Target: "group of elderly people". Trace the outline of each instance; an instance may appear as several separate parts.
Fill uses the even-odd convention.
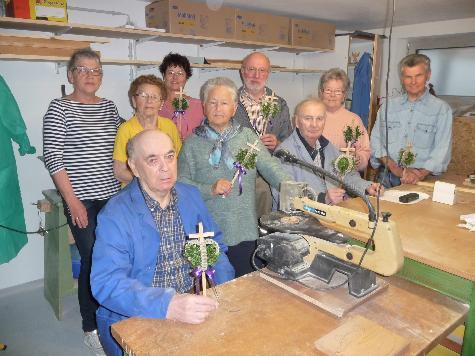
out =
[[[122,124],[116,106],[109,100],[95,96],[103,80],[101,62],[96,52],[81,49],[73,55],[68,65],[67,76],[74,89],[70,95],[52,101],[44,118],[44,151],[45,163],[63,199],[65,214],[81,256],[78,297],[83,320],[84,342],[97,354],[120,355],[121,350],[110,334],[110,325],[114,322],[132,316],[167,318],[192,323],[201,323],[218,304],[210,298],[186,293],[192,286],[191,267],[182,255],[186,236],[196,232],[196,225],[202,221],[206,231],[215,231],[215,238],[221,248],[214,282],[221,283],[252,271],[251,257],[255,249],[258,236],[257,217],[271,210],[270,186],[278,191],[280,183],[291,180],[304,181],[317,193],[316,200],[329,204],[339,203],[348,195],[339,184],[292,164],[282,164],[271,154],[278,149],[285,149],[301,160],[331,171],[333,162],[346,144],[343,132],[346,126],[358,126],[363,135],[353,144],[359,172],[366,168],[371,152],[369,136],[359,117],[345,109],[344,104],[350,80],[341,69],[331,69],[321,76],[317,97],[304,98],[296,107],[292,121],[285,101],[266,86],[270,71],[270,61],[263,53],[255,52],[244,58],[240,72],[244,84],[239,90],[231,79],[220,77],[208,80],[201,88],[199,100],[185,95],[189,107],[178,113],[174,104],[192,73],[187,57],[171,53],[165,57],[160,68],[164,80],[152,75],[141,75],[132,82],[128,94],[135,115]],[[406,93],[388,113],[398,116],[399,125],[389,118],[389,155],[380,147],[386,114],[380,112],[376,123],[377,141],[370,141],[376,150],[375,166],[387,167],[390,182],[414,183],[428,174],[444,172],[450,156],[451,119],[449,109],[437,98],[427,96],[425,85],[430,75],[430,61],[423,55],[414,55],[401,61],[401,77]],[[375,195],[383,191],[379,184],[364,180],[356,170],[346,175],[343,180],[363,194]],[[404,170],[397,166],[396,142],[413,144],[417,154],[414,168]],[[279,108],[267,126],[261,103],[274,95]],[[243,171],[236,157],[244,150],[255,154],[254,163]],[[263,207],[257,207],[256,202],[267,201]]]

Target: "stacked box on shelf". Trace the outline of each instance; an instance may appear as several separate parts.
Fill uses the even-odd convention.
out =
[[[30,13],[30,7],[29,0],[11,0],[6,2],[6,15],[10,17],[29,19],[31,18]]]
[[[239,9],[236,9],[236,39],[241,40],[257,42],[262,42],[272,44],[280,44],[289,45],[289,18],[284,16],[279,16],[258,12]]]
[[[227,7],[222,7],[216,11],[209,10],[206,4],[198,3],[191,3],[184,0],[160,0],[147,5],[145,9],[146,22],[146,26],[152,28],[161,28],[170,33],[188,35],[222,38],[234,38],[235,28],[235,22],[234,17],[235,13],[235,9]]]
[[[32,19],[67,22],[67,0],[29,0],[30,10],[30,15]]]
[[[11,17],[29,19],[48,20],[52,21],[67,22],[67,0],[10,0],[7,4],[7,15]]]
[[[291,18],[291,45],[295,46],[316,48],[321,49],[335,49],[335,33],[336,27],[332,24],[317,21]]]

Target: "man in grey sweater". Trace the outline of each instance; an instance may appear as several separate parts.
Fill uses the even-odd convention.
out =
[[[292,131],[292,128],[289,111],[286,101],[282,98],[276,95],[276,102],[279,108],[279,112],[271,118],[268,125],[262,113],[262,103],[266,96],[271,96],[274,92],[265,85],[269,77],[271,67],[269,58],[261,52],[252,52],[243,59],[240,71],[243,86],[238,90],[239,100],[238,107],[234,117],[234,121],[245,127],[252,129],[260,138],[261,142],[264,144],[271,154],[279,144],[289,136]],[[271,211],[272,205],[272,197],[269,185],[262,177],[258,176],[256,183],[256,198],[257,218]]]

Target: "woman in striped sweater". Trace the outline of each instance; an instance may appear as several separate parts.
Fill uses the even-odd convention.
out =
[[[91,256],[95,238],[96,216],[109,198],[119,190],[119,182],[114,178],[112,155],[115,138],[120,119],[117,108],[112,101],[95,96],[102,82],[102,69],[99,56],[89,48],[75,52],[68,63],[67,76],[74,89],[71,94],[59,99],[54,99],[50,104],[43,123],[43,150],[46,166],[63,199],[65,214],[81,257],[81,267],[78,284],[78,296],[84,334],[84,342],[98,355],[103,354],[102,347],[97,336],[95,314],[98,303],[93,299],[90,289]]]

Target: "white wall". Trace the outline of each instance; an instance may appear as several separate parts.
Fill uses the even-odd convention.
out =
[[[389,82],[389,97],[399,94],[401,88],[398,75],[398,63],[404,56],[408,54],[408,43],[411,39],[421,37],[469,33],[475,33],[475,18],[456,20],[442,21],[395,27],[392,34],[391,55]],[[387,65],[389,49],[389,41],[383,39],[383,59],[382,59],[380,95],[385,96],[386,77],[388,65]],[[389,29],[375,29],[367,32],[372,32],[382,34],[389,35]],[[403,16],[403,14],[397,14],[397,16]]]
[[[61,67],[57,74],[55,64],[48,62],[4,61],[0,62],[0,73],[8,83],[18,103],[28,130],[29,139],[37,149],[37,155],[42,155],[42,118],[52,98],[61,97],[60,84],[67,84],[67,94],[72,90],[66,79],[65,67]],[[30,231],[37,231],[39,224],[38,210],[31,203],[43,198],[41,191],[54,187],[51,179],[43,164],[34,156],[21,157],[17,155],[16,159],[25,212],[26,227]],[[38,235],[29,235],[28,243],[13,260],[6,264],[0,265],[0,289],[22,284],[34,280],[43,278],[43,238]],[[172,51],[191,56],[207,56],[211,58],[241,59],[251,50],[221,47],[201,48],[195,45],[184,45],[162,42],[151,42],[138,45],[138,58],[143,59],[160,60],[166,54]],[[117,104],[121,116],[128,119],[132,112],[128,102],[127,93],[129,85],[129,66],[121,66],[105,65],[103,84],[97,95],[109,98]],[[288,101],[291,111],[301,97],[308,95],[315,86],[318,75],[312,74],[272,73],[268,85]],[[147,3],[143,1],[124,0],[120,1],[108,0],[101,1],[85,0],[68,0],[69,6],[118,11],[128,13],[136,26],[145,27],[144,8]],[[115,16],[82,12],[71,10],[69,14],[69,21],[73,23],[83,23],[110,26],[119,26],[125,24],[127,16]],[[186,90],[190,95],[197,97],[202,83],[209,78],[217,76],[228,76],[240,85],[239,71],[195,70],[187,85]],[[116,58],[127,59],[129,41],[110,39],[111,43],[104,45],[93,45],[94,49],[100,50],[104,58]],[[272,63],[288,67],[304,67],[303,57],[294,54],[277,52],[269,52]],[[153,68],[138,74],[149,73],[158,74],[158,68]],[[1,32],[15,32],[3,30]]]

